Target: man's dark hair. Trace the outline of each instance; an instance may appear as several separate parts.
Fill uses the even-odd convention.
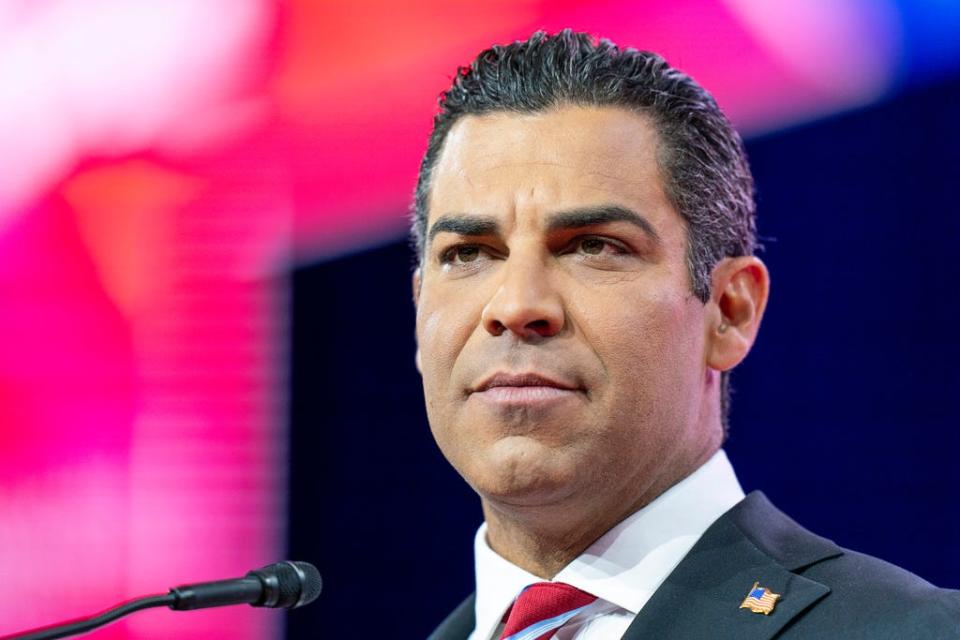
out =
[[[751,255],[757,247],[753,182],[741,139],[709,93],[688,76],[673,68],[658,54],[615,46],[611,41],[568,30],[552,35],[537,31],[527,40],[490,48],[480,53],[468,67],[460,67],[449,89],[440,96],[439,107],[419,173],[414,202],[412,239],[422,264],[432,173],[451,127],[464,116],[501,112],[534,113],[565,105],[621,107],[650,117],[659,135],[658,164],[668,197],[685,222],[687,231],[686,257],[694,294],[705,304],[710,298],[712,269],[724,257]],[[722,422],[726,433],[729,407],[729,377],[726,371],[721,377]]]

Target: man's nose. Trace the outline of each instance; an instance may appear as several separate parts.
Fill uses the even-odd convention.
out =
[[[552,284],[548,270],[540,258],[513,258],[507,258],[502,280],[495,293],[483,309],[481,319],[484,327],[491,335],[498,336],[508,331],[523,339],[554,336],[561,331],[565,322],[565,313],[561,297]]]

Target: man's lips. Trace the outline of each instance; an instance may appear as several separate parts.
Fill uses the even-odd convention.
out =
[[[482,380],[473,390],[480,392],[499,387],[548,387],[566,390],[578,390],[578,386],[536,373],[516,373],[498,372]]]
[[[497,372],[483,380],[470,390],[470,394],[476,394],[482,399],[500,404],[520,404],[539,403],[571,397],[584,390],[582,387],[562,379],[532,372],[520,373]]]

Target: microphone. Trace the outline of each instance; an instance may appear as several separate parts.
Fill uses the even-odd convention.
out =
[[[307,562],[286,561],[273,564],[248,572],[245,577],[232,579],[178,586],[169,591],[176,599],[168,606],[175,610],[190,610],[247,603],[252,606],[293,609],[312,602],[321,594],[322,580],[317,568]]]
[[[285,561],[266,566],[249,572],[241,578],[183,585],[170,589],[167,594],[147,596],[128,601],[96,615],[20,633],[2,636],[0,640],[53,640],[88,632],[134,612],[149,608],[164,606],[180,611],[241,604],[259,607],[284,608],[293,609],[313,602],[320,595],[322,588],[322,579],[317,569],[312,564],[296,561]]]

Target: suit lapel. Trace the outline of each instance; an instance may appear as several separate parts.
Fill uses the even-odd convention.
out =
[[[798,569],[843,553],[833,543],[809,533],[773,507],[761,493],[753,493],[713,524],[643,608],[625,634],[623,640],[707,637],[717,640],[765,640],[771,638],[793,619],[829,593],[829,587],[794,573]],[[770,615],[765,615],[738,608],[756,581],[781,596]]]

